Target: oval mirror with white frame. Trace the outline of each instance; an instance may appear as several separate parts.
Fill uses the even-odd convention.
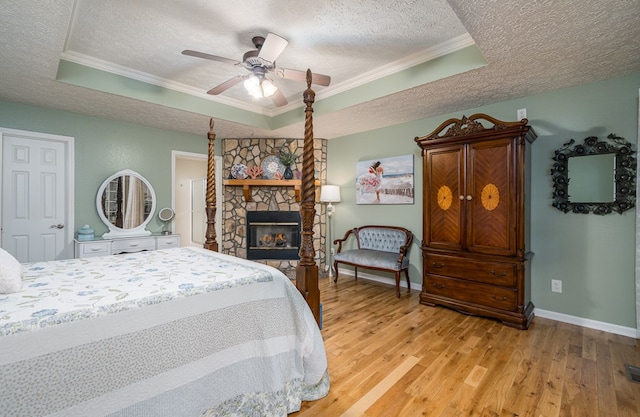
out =
[[[135,171],[126,169],[115,173],[104,181],[98,190],[96,198],[96,206],[100,218],[110,230],[101,236],[108,239],[151,235],[146,227],[152,218],[156,205],[156,196],[153,188],[147,179]]]

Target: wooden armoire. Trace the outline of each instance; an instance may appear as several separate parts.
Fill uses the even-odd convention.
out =
[[[527,329],[533,318],[533,305],[530,298],[530,269],[529,234],[530,154],[526,147],[537,138],[525,119],[518,122],[504,122],[484,114],[476,114],[460,119],[450,118],[428,135],[414,139],[422,150],[423,168],[423,239],[421,248],[423,259],[423,287],[419,302],[429,306],[441,305],[469,314],[491,317],[516,328]]]

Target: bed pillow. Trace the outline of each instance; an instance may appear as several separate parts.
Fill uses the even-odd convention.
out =
[[[7,294],[16,292],[21,290],[22,286],[21,271],[21,265],[11,254],[0,248],[0,294]]]

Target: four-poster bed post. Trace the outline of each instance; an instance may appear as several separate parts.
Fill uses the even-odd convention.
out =
[[[215,226],[216,204],[216,191],[214,143],[216,135],[213,130],[214,124],[213,117],[210,120],[210,128],[208,134],[208,155],[207,168],[206,203],[207,226],[205,236],[204,248],[213,251],[218,251],[218,244],[216,240]]]
[[[296,268],[296,286],[307,302],[317,322],[320,323],[320,299],[318,279],[318,267],[315,260],[315,251],[313,245],[313,226],[315,214],[315,175],[313,129],[313,105],[316,93],[311,89],[312,74],[308,68],[306,75],[307,88],[303,94],[303,98],[305,105],[305,124],[302,169],[300,214],[302,226],[301,237],[301,245],[299,253],[300,259]]]
[[[315,182],[314,145],[312,112],[316,93],[311,89],[312,73],[308,69],[306,74],[307,88],[302,95],[305,105],[305,124],[302,166],[300,213],[302,229],[299,255],[300,259],[296,268],[296,286],[305,299],[318,323],[320,322],[320,296],[318,280],[318,267],[315,260],[315,251],[313,245],[313,227],[315,215],[315,197],[316,193]],[[215,217],[216,211],[214,146],[215,134],[213,128],[214,124],[213,117],[210,121],[210,129],[208,133],[208,159],[206,201],[207,226],[205,238],[204,248],[218,252],[218,245],[215,232]]]

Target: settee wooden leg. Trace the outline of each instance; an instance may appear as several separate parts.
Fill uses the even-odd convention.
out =
[[[400,273],[399,271],[395,271],[396,290],[396,295],[399,299],[400,295],[400,290],[399,286],[400,278]]]
[[[410,280],[409,276],[408,269],[405,269],[406,280],[407,282],[408,291],[409,293],[411,289],[410,286]]]
[[[334,283],[337,284],[338,276],[339,275],[338,270],[338,265],[337,261],[334,261],[334,264],[333,264],[335,271]]]
[[[357,266],[354,266],[354,270],[355,280],[357,283]]]

